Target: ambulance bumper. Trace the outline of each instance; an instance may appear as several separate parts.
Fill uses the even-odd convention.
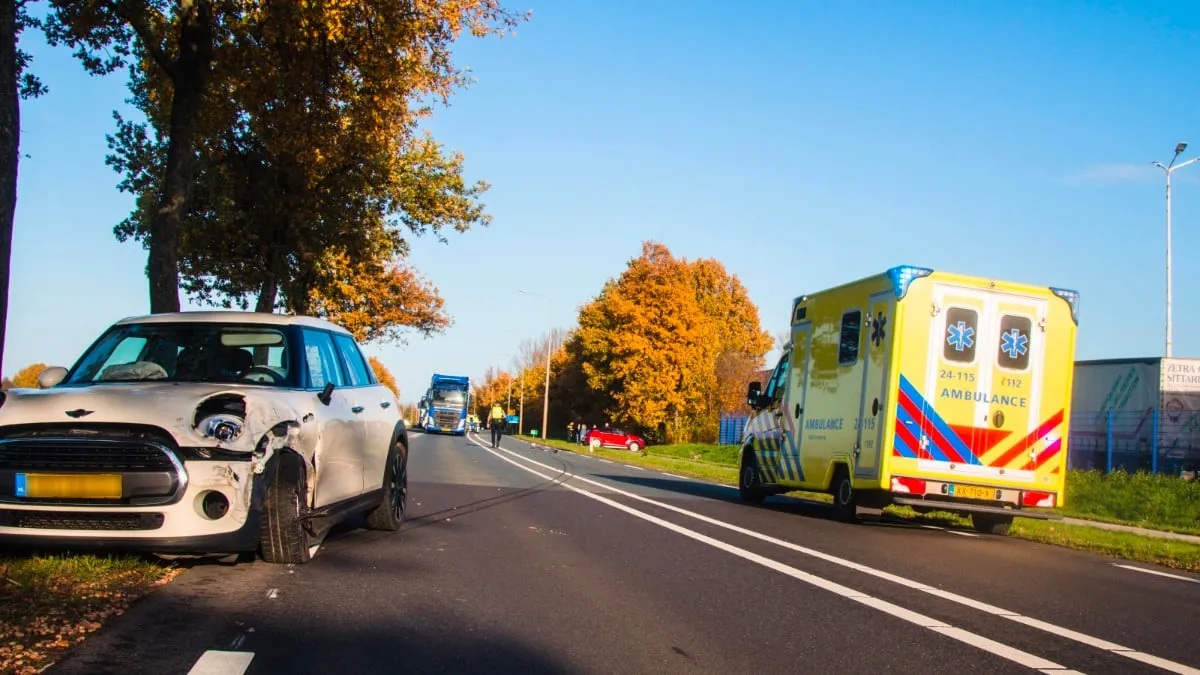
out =
[[[895,497],[891,500],[898,505],[935,509],[954,512],[986,513],[1034,519],[1049,520],[1061,520],[1063,515],[1055,513],[1048,513],[960,502],[936,499],[925,499],[913,497]]]

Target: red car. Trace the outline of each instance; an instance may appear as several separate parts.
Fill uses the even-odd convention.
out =
[[[593,451],[599,447],[622,448],[635,452],[647,446],[645,439],[637,435],[627,433],[615,428],[607,428],[605,429],[591,429],[585,434],[584,441]]]

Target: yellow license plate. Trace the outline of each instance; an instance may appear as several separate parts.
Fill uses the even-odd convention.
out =
[[[963,485],[950,485],[950,495],[957,497],[973,499],[992,500],[996,500],[996,490],[991,488]]]
[[[123,495],[122,476],[115,474],[31,474],[17,473],[16,478],[16,496],[30,498],[80,498],[103,499],[120,499]]]

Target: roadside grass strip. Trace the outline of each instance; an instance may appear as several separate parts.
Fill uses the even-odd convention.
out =
[[[1136,534],[1058,522],[1016,518],[1014,522],[1010,535],[1033,541],[1101,554],[1112,557],[1160,565],[1185,571],[1200,572],[1200,545],[1191,542],[1143,536]]]
[[[573,484],[579,482],[715,526],[924,593],[1115,655],[1182,675],[1200,675],[1199,669],[1047,622],[843,558],[835,556],[768,535],[577,475],[573,475],[564,480],[562,487],[662,527],[812,585],[1032,669],[1045,673],[1075,673],[1070,668],[885,601],[662,519]],[[560,470],[502,447],[497,451],[479,442],[480,447],[497,458],[540,477],[549,477],[529,464],[557,474]]]
[[[82,641],[110,618],[121,615],[131,603],[145,595],[154,587],[170,581],[182,570],[163,563],[136,557],[112,557],[85,555],[63,555],[59,556],[0,556],[0,673],[26,675],[40,672],[50,665],[58,655]]]

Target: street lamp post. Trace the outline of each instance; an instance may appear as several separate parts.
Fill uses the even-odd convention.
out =
[[[1187,142],[1181,142],[1176,145],[1174,156],[1166,166],[1159,162],[1153,162],[1153,165],[1164,170],[1166,181],[1166,318],[1165,331],[1166,335],[1165,350],[1165,356],[1169,358],[1172,356],[1172,222],[1171,195],[1171,176],[1172,172],[1199,161],[1200,157],[1191,159],[1176,165],[1175,162],[1187,146]]]
[[[549,391],[551,358],[552,354],[551,343],[553,331],[550,301],[549,297],[543,294],[523,290],[519,292],[524,294],[538,296],[546,299],[547,307],[548,327],[546,349],[545,372],[544,399],[542,425],[542,436],[543,440],[548,440],[548,413]]]

